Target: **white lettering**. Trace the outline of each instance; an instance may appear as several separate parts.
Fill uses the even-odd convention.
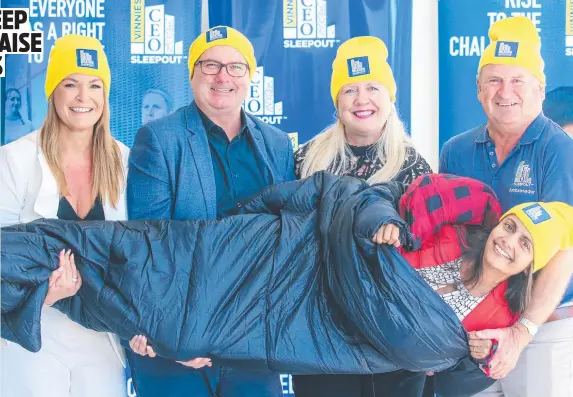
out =
[[[538,0],[505,0],[505,8],[527,8],[525,9],[534,8],[541,8],[541,4],[538,3]]]
[[[30,12],[30,16],[35,18],[39,17],[62,18],[69,17],[84,18],[104,18],[105,16],[104,8],[105,0],[30,0],[29,6]]]

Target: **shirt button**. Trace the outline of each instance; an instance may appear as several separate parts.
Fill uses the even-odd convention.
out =
[[[496,166],[496,164],[492,164],[492,168],[495,168]]]
[[[491,143],[489,142],[488,141],[487,146],[491,146]]]
[[[489,152],[490,155],[494,155],[494,152]]]

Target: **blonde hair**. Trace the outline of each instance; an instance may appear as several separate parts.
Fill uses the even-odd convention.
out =
[[[110,203],[114,209],[119,201],[120,193],[125,185],[125,175],[120,148],[111,135],[109,105],[106,97],[102,115],[93,128],[92,149],[92,196],[94,200],[99,195],[103,203]],[[47,115],[40,129],[39,136],[40,146],[48,164],[56,180],[61,195],[68,194],[67,182],[61,164],[59,141],[59,136],[61,121],[57,114],[52,95],[48,101]]]
[[[318,171],[326,170],[340,176],[348,167],[351,160],[352,152],[346,140],[344,126],[339,119],[307,143],[309,147],[301,165],[301,178],[307,177]],[[413,146],[403,124],[398,115],[396,107],[393,103],[387,121],[382,128],[381,135],[376,144],[376,158],[382,163],[382,167],[366,181],[372,184],[391,180],[396,177],[401,170],[406,158],[406,149]]]

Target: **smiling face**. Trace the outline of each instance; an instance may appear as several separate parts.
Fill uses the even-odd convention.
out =
[[[540,113],[545,95],[543,86],[532,74],[523,68],[518,66],[490,64],[483,67],[478,78],[478,98],[488,118],[488,123],[493,124],[498,128],[507,129],[521,129],[528,126]]]
[[[533,240],[531,235],[519,218],[514,215],[509,215],[500,222],[493,230],[489,236],[484,251],[483,260],[484,272],[487,270],[495,270],[497,274],[502,274],[506,278],[524,271],[529,271],[533,262]]]
[[[379,138],[386,123],[392,107],[392,104],[389,92],[383,85],[376,81],[364,81],[344,85],[339,92],[337,102],[339,116],[341,121],[344,125],[347,138],[352,145],[352,138],[356,136],[363,137],[372,137],[374,142]]]
[[[93,76],[82,74],[72,74],[61,81],[55,89],[52,95],[55,108],[61,123],[71,131],[86,131],[93,132],[93,128],[102,115],[106,100],[104,86],[102,80]]]
[[[195,100],[199,108],[208,113],[217,112],[240,112],[241,106],[247,95],[250,82],[249,70],[241,77],[230,76],[225,67],[222,67],[218,73],[213,75],[203,73],[201,65],[196,63],[191,83]],[[215,46],[210,48],[202,54],[199,60],[201,62],[205,62],[204,67],[209,67],[208,61],[213,61],[224,64],[233,63],[239,63],[246,64],[245,59],[237,49],[227,46]]]

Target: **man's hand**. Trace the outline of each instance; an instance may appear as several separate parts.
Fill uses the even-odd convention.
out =
[[[500,379],[505,377],[516,365],[521,353],[528,343],[532,340],[531,336],[523,325],[517,323],[510,327],[501,329],[477,331],[475,337],[482,340],[487,339],[497,340],[498,346],[497,350],[490,364],[490,377],[494,379]]]
[[[392,245],[399,248],[401,244],[399,240],[400,230],[396,225],[392,224],[386,224],[381,227],[372,239],[372,241],[378,244],[387,244]]]
[[[147,344],[147,338],[142,335],[136,335],[130,340],[129,344],[132,350],[136,353],[142,356],[156,357],[156,353],[154,351],[152,347]],[[212,367],[211,359],[207,358],[201,358],[199,357],[185,362],[181,361],[176,361],[185,366],[197,369],[201,368],[205,366]]]
[[[212,366],[211,359],[207,358],[196,358],[186,362],[178,361],[177,362],[185,366],[190,367],[197,369],[201,368],[205,366],[211,367]]]

